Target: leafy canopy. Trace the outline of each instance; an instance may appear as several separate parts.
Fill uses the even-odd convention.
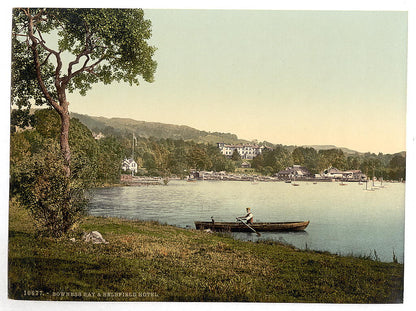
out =
[[[12,89],[12,103],[20,108],[30,106],[33,102],[38,105],[50,104],[45,95],[39,88],[36,73],[36,68],[33,61],[34,55],[33,45],[38,56],[41,75],[47,90],[55,102],[59,101],[59,91],[66,90],[70,92],[77,90],[83,95],[90,89],[92,84],[99,82],[106,84],[116,81],[127,82],[131,85],[139,85],[140,76],[147,82],[152,82],[157,64],[152,58],[156,49],[147,42],[151,36],[151,21],[145,19],[142,9],[79,9],[75,8],[65,9],[40,9],[33,8],[29,9],[13,9],[13,24]],[[66,68],[64,64],[65,58],[69,58]]]

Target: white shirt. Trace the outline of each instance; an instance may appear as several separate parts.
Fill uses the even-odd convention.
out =
[[[247,212],[249,213],[242,219],[245,219],[247,221],[253,218],[253,214],[251,212]]]

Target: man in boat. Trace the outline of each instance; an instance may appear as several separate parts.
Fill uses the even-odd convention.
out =
[[[237,217],[238,220],[245,220],[247,224],[252,224],[253,222],[253,213],[252,215],[251,210],[250,208],[246,208],[246,210],[247,214],[245,216]]]

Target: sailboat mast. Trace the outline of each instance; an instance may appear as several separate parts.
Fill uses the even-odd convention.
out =
[[[134,160],[134,154],[135,142],[135,138],[136,140],[134,133],[132,135],[132,160]]]

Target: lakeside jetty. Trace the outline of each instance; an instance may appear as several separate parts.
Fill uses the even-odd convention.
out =
[[[163,183],[163,179],[161,177],[135,176],[122,174],[120,178],[120,182],[124,185],[133,186],[142,186],[159,185]]]

